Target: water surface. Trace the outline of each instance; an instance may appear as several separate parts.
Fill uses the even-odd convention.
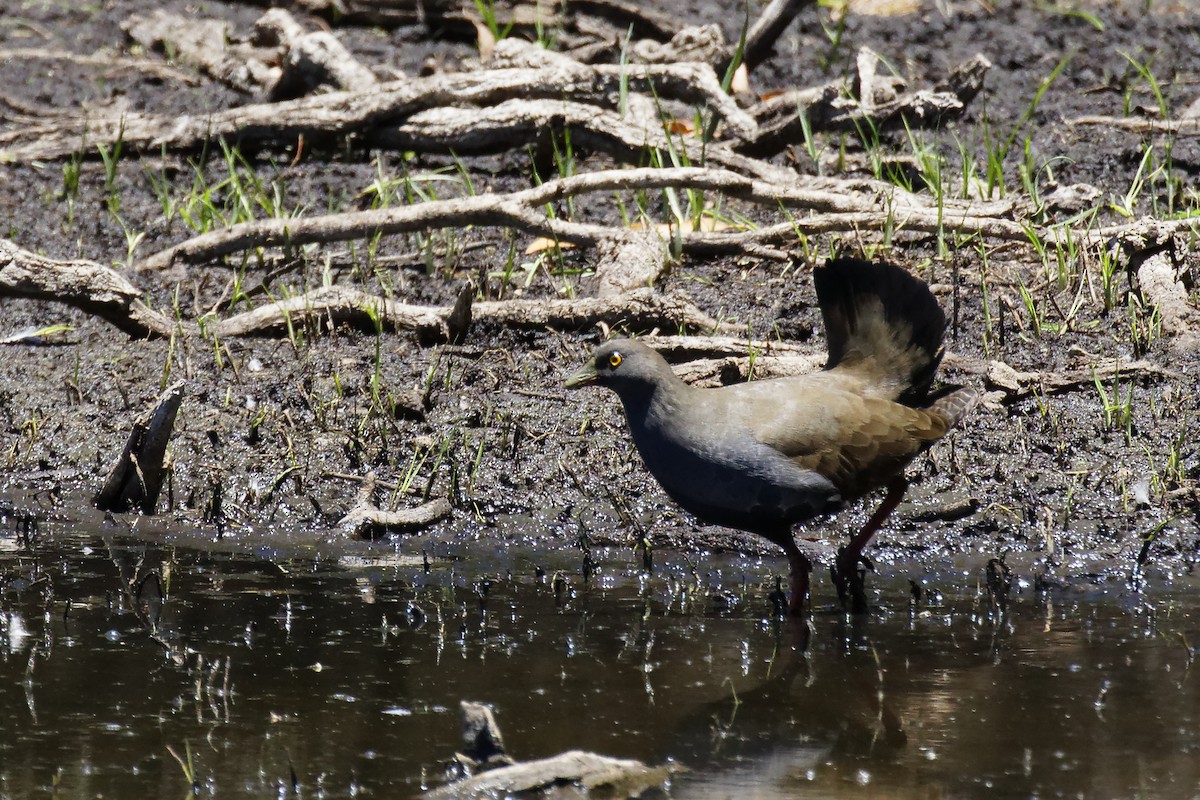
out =
[[[1197,633],[1195,581],[1185,576],[1155,581],[1140,595],[1114,579],[1089,589],[1040,593],[1018,584],[1006,614],[995,611],[980,588],[984,561],[885,570],[873,582],[878,612],[852,622],[827,603],[828,581],[817,581],[818,607],[809,634],[770,617],[771,561],[664,559],[654,575],[643,575],[629,552],[601,553],[601,572],[585,585],[575,554],[515,551],[425,567],[395,545],[381,544],[352,556],[224,552],[74,531],[25,543],[6,533],[0,559],[0,680],[5,736],[0,739],[0,795],[9,796],[185,797],[190,775],[201,797],[405,797],[441,784],[459,740],[459,701],[476,700],[493,705],[511,755],[526,760],[577,748],[652,762],[674,760],[690,768],[667,787],[671,797],[1190,797],[1200,785],[1200,695],[1191,668]],[[916,603],[908,590],[911,576],[926,588]]]

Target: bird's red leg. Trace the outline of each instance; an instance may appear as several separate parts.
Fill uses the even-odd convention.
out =
[[[783,546],[789,560],[790,570],[790,592],[789,613],[794,616],[802,616],[805,611],[805,606],[809,593],[809,575],[811,571],[811,562],[799,549],[792,538],[790,532],[784,540]]]
[[[894,477],[888,482],[886,494],[882,503],[860,531],[839,551],[833,571],[833,578],[843,605],[849,598],[852,613],[865,613],[869,610],[865,594],[865,569],[860,573],[860,565],[866,566],[863,551],[878,530],[899,505],[905,494],[908,483],[902,474]]]

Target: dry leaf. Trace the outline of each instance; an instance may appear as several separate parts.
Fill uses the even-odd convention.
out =
[[[570,242],[565,242],[545,237],[537,237],[530,243],[524,251],[526,255],[531,255],[543,252],[557,248],[561,250],[573,249],[576,246]]]

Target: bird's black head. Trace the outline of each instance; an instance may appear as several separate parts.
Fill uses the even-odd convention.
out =
[[[626,391],[651,389],[663,380],[675,377],[666,362],[655,350],[630,339],[613,339],[597,348],[588,362],[579,370],[568,378],[565,385],[568,389],[594,384],[608,387],[621,394]]]

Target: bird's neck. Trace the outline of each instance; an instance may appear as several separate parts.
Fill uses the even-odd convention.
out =
[[[646,431],[652,420],[667,420],[675,415],[681,399],[692,387],[672,375],[672,379],[656,381],[622,393],[621,397],[627,418],[635,431],[639,430]]]

